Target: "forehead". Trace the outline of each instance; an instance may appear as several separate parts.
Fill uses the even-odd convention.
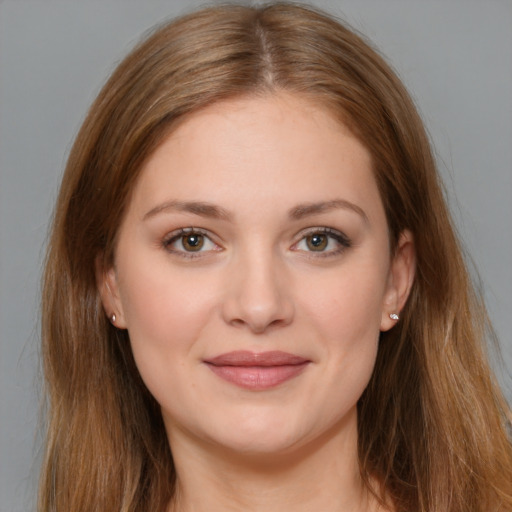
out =
[[[138,208],[149,207],[148,203],[171,199],[182,200],[196,199],[246,206],[247,201],[262,206],[276,200],[284,207],[292,207],[294,202],[319,201],[333,199],[341,193],[349,201],[380,201],[372,169],[371,156],[362,143],[335,117],[323,106],[309,99],[291,94],[278,93],[270,95],[238,98],[216,103],[187,117],[179,123],[144,164],[133,197],[132,205]]]

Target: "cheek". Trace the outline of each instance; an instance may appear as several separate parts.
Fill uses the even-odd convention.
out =
[[[133,352],[138,367],[143,379],[147,381],[148,375],[156,377],[160,369],[163,374],[169,369],[177,369],[181,361],[197,347],[195,343],[201,337],[201,333],[206,329],[215,309],[215,286],[207,280],[201,279],[201,286],[197,286],[197,280],[188,280],[186,272],[173,270],[166,264],[131,268],[125,268],[122,274],[129,278],[120,280],[120,292],[124,314]]]
[[[328,338],[330,342],[327,347],[333,370],[333,388],[338,390],[339,395],[349,402],[355,404],[359,399],[367,385],[372,375],[379,346],[381,313],[380,303],[370,288],[364,289],[358,281],[358,287],[349,297],[345,297],[337,303],[333,301],[330,307],[325,309],[326,323],[330,320]]]
[[[377,265],[352,266],[350,272],[340,272],[336,275],[322,281],[317,281],[317,286],[310,288],[315,292],[310,294],[309,299],[303,306],[307,311],[304,316],[312,319],[318,342],[328,363],[330,384],[335,392],[333,396],[340,400],[355,403],[363,392],[371,376],[376,358],[380,333],[382,302],[385,290],[386,273]]]
[[[385,284],[387,275],[378,265],[361,265],[344,268],[337,273],[331,273],[313,283],[309,287],[309,293],[303,294],[302,307],[308,311],[307,317],[313,318],[319,329],[324,331],[326,339],[337,339],[348,345],[353,343],[358,344],[369,338],[374,340],[378,337],[380,329],[382,306],[385,290]]]

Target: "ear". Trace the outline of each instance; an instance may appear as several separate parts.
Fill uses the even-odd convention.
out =
[[[126,325],[122,306],[120,298],[116,272],[114,267],[105,268],[103,260],[103,255],[99,255],[96,259],[95,264],[96,281],[105,313],[114,326],[121,329],[125,329]]]
[[[398,315],[404,306],[408,297],[414,281],[416,261],[414,241],[411,231],[405,230],[400,234],[395,253],[391,262],[386,290],[383,302],[380,331],[386,331],[392,328],[398,320],[390,317],[393,314]]]

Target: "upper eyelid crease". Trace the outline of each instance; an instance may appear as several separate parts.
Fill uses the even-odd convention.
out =
[[[164,243],[167,243],[171,241],[190,234],[197,234],[209,239],[214,243],[217,243],[213,239],[212,234],[208,231],[201,228],[191,227],[186,227],[184,228],[180,228],[169,233],[164,237]]]
[[[213,240],[209,233],[199,228],[190,227],[188,228],[181,228],[170,233],[162,240],[161,244],[166,251],[183,256],[194,258],[200,257],[201,253],[213,251],[217,252],[216,248],[209,251],[201,251],[193,252],[171,249],[172,244],[181,238],[190,234],[197,234],[202,236],[207,239],[221,250],[222,250],[221,246]]]
[[[297,239],[297,243],[304,238],[310,235],[318,233],[326,235],[348,244],[352,243],[350,238],[344,233],[331,227],[314,226],[305,229],[298,233]],[[164,243],[167,243],[182,236],[196,233],[208,238],[213,242],[217,244],[214,240],[210,231],[195,227],[189,226],[191,227],[180,228],[169,233],[164,238]]]
[[[313,226],[304,230],[299,234],[300,238],[294,243],[294,248],[307,237],[314,234],[321,234],[329,237],[335,240],[342,248],[341,249],[319,252],[317,256],[327,257],[337,255],[352,246],[352,241],[345,233],[333,228],[325,226]],[[212,252],[212,250],[195,252],[191,251],[171,250],[171,245],[181,237],[191,234],[198,234],[210,240],[210,242],[217,246],[219,244],[213,240],[209,231],[199,228],[190,226],[185,228],[180,228],[168,234],[161,242],[164,248],[168,251],[185,257],[194,259],[199,257],[204,256],[204,252]]]
[[[314,228],[310,228],[300,233],[300,237],[294,245],[297,245],[303,240],[307,237],[314,234],[319,234],[327,236],[334,239],[338,243],[348,248],[352,246],[352,240],[347,235],[342,232],[332,228],[324,227],[318,227]]]

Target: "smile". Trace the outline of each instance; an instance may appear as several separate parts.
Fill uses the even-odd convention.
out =
[[[220,355],[204,361],[207,366],[219,377],[242,388],[257,391],[273,388],[297,376],[305,370],[310,361],[299,356],[279,351],[256,353],[248,351],[235,351]]]

